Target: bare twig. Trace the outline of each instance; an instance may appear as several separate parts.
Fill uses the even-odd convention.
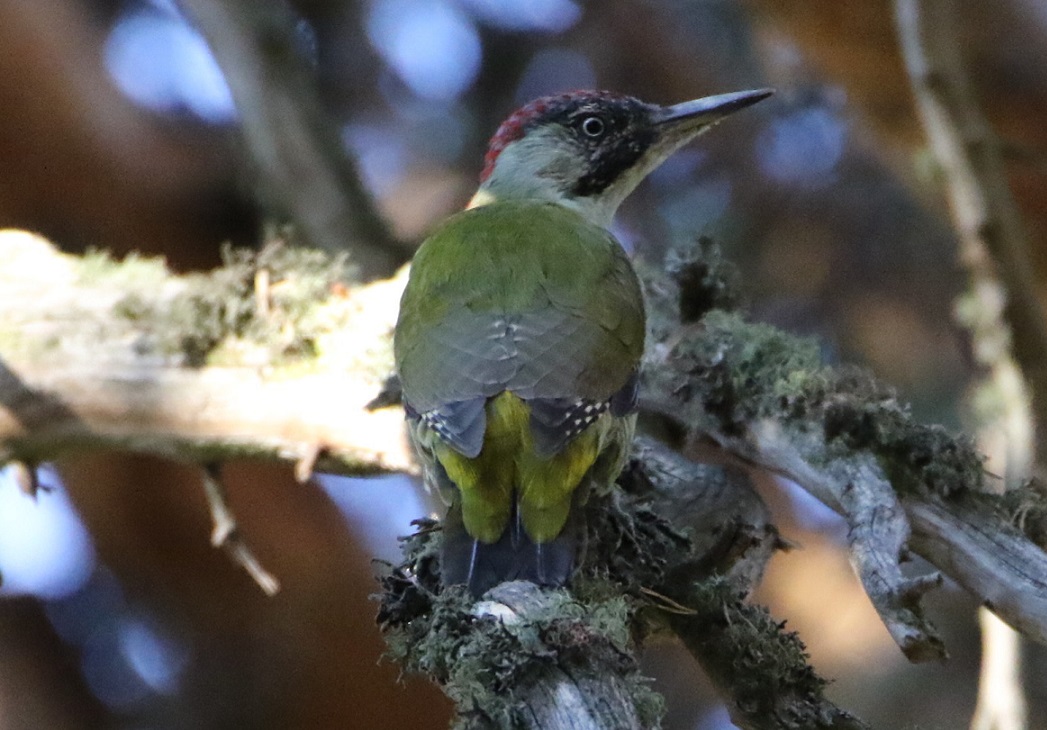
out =
[[[14,461],[7,464],[5,468],[9,470],[9,474],[22,493],[35,500],[39,492],[41,487],[36,465],[29,464],[19,461]]]
[[[267,596],[272,596],[280,591],[280,582],[262,566],[241,536],[236,518],[227,502],[224,488],[220,479],[219,467],[215,465],[207,465],[202,471],[202,482],[214,525],[211,540],[213,546],[224,549],[235,562],[242,567]]]
[[[919,601],[924,593],[942,583],[938,573],[911,579],[903,575],[900,565],[910,537],[910,526],[904,508],[872,454],[823,461],[823,455],[806,450],[815,448],[815,441],[797,444],[773,421],[756,422],[745,440],[719,436],[721,446],[797,483],[847,519],[851,560],[866,592],[895,642],[911,661],[919,662],[946,658],[947,653],[937,631],[923,616]],[[814,466],[827,461],[827,466]]]
[[[911,661],[944,660],[947,656],[944,644],[934,628],[923,616],[918,603],[925,592],[942,584],[942,578],[938,573],[912,578],[905,577],[901,572],[900,559],[907,547],[910,530],[904,511],[892,487],[873,457],[867,456],[856,468],[839,493],[840,503],[850,528],[848,533],[851,561],[868,595],[893,639]]]
[[[316,464],[324,450],[323,446],[317,443],[310,446],[308,449],[295,464],[294,469],[294,476],[296,481],[301,484],[308,482],[312,477]]]
[[[336,127],[323,110],[314,75],[294,45],[295,22],[290,5],[276,0],[181,0],[209,43],[231,89],[263,202],[280,213],[291,216],[308,243],[333,253],[349,250],[365,281],[389,276],[410,257],[410,248],[393,236],[361,181],[355,166],[345,151]]]
[[[237,522],[226,500],[225,490],[220,477],[220,466],[209,464],[203,467],[202,482],[213,523],[211,543],[215,547],[222,547],[237,530]]]
[[[901,496],[900,502],[911,528],[910,547],[982,601],[1009,624],[1030,638],[1047,644],[1047,555],[1010,524],[990,495],[961,488],[946,501],[929,493],[909,493]],[[835,476],[817,465],[824,459],[824,452],[813,452],[811,442],[795,441],[783,429],[764,426],[743,439],[723,438],[722,446],[769,470],[789,478],[838,511],[843,511],[832,492],[842,488]],[[932,653],[916,655],[925,658],[934,657]]]

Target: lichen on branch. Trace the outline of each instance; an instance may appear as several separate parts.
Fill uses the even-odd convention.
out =
[[[319,454],[317,465],[330,471],[361,474],[414,469],[402,435],[402,415],[393,409],[366,411],[392,367],[391,334],[405,275],[367,285],[355,284],[345,260],[307,249],[273,245],[259,253],[227,250],[224,266],[205,274],[173,275],[160,260],[130,256],[118,262],[99,252],[80,258],[59,253],[49,242],[22,231],[1,231],[0,240],[0,402],[0,446],[8,459],[52,460],[68,449],[114,448],[172,456],[202,463],[247,457],[298,461]]]
[[[893,637],[912,660],[944,657],[944,647],[921,611],[919,597],[938,582],[933,575],[914,580],[904,577],[900,565],[911,546],[978,597],[1005,595],[1012,600],[994,603],[1001,617],[1042,641],[1047,640],[1047,556],[1012,524],[1015,511],[1003,500],[987,493],[983,460],[970,439],[917,421],[895,393],[868,373],[852,367],[832,368],[821,363],[815,343],[717,308],[702,310],[694,302],[713,302],[722,297],[722,279],[693,273],[725,270],[714,247],[704,244],[674,258],[685,263],[674,267],[670,281],[653,273],[649,302],[656,339],[646,364],[644,397],[658,417],[673,422],[687,452],[711,445],[749,464],[788,477],[847,519],[853,561],[866,589]],[[978,524],[944,537],[926,516],[941,507],[969,520],[978,513]],[[985,561],[986,548],[975,536],[988,525],[999,537],[999,561]],[[1038,504],[1029,489],[1020,503]],[[1033,519],[1030,534],[1042,522]]]
[[[816,343],[746,319],[736,311],[729,267],[709,241],[674,253],[670,276],[647,274],[652,337],[645,366],[643,423],[680,450],[642,439],[615,500],[590,503],[590,557],[568,595],[514,588],[483,610],[438,588],[431,555],[408,560],[387,586],[383,623],[408,641],[402,655],[416,668],[430,667],[448,682],[473,675],[436,656],[477,624],[516,616],[503,646],[534,648],[533,673],[515,664],[495,664],[478,687],[459,689],[466,709],[481,704],[475,694],[514,684],[531,692],[523,705],[552,726],[567,708],[589,707],[587,697],[615,697],[617,716],[636,726],[656,711],[634,662],[634,649],[653,632],[679,634],[727,697],[735,722],[744,728],[766,727],[767,717],[799,717],[811,727],[861,727],[824,699],[804,660],[756,679],[725,669],[766,642],[792,645],[779,624],[743,601],[781,541],[741,469],[702,467],[691,460],[710,444],[739,464],[784,475],[845,516],[852,559],[875,608],[907,656],[916,660],[941,656],[944,650],[920,607],[919,597],[938,583],[936,574],[909,579],[899,568],[911,547],[1029,637],[1047,642],[1047,555],[1023,533],[1044,535],[1042,501],[1013,492],[1005,499],[986,493],[981,458],[966,439],[917,422],[893,392],[862,371],[825,367]],[[64,256],[45,241],[22,232],[0,232],[0,445],[6,458],[36,463],[74,449],[122,449],[165,455],[206,464],[244,456],[298,462],[304,475],[313,468],[353,474],[413,470],[398,407],[366,408],[384,388],[392,363],[390,338],[405,275],[363,286],[347,279],[343,263],[315,253],[228,254],[226,266],[207,275],[175,276],[157,260]],[[742,643],[715,631],[742,623],[761,628]],[[685,620],[704,611],[730,617],[726,622]],[[498,654],[468,650],[474,659],[499,662]]]
[[[585,507],[589,538],[585,561],[569,590],[540,590],[526,583],[505,583],[476,601],[458,587],[441,588],[438,561],[440,534],[438,523],[425,520],[404,543],[404,562],[385,570],[379,617],[393,656],[408,670],[422,673],[438,683],[456,703],[459,727],[534,728],[656,728],[662,703],[639,672],[636,656],[651,634],[678,633],[726,696],[732,715],[741,727],[760,727],[772,715],[796,719],[795,728],[864,728],[823,696],[824,682],[810,666],[801,641],[761,609],[743,602],[778,543],[777,534],[766,522],[766,509],[743,475],[687,461],[655,442],[642,439],[614,497],[592,498]],[[572,697],[569,724],[547,708],[548,698]],[[513,597],[522,590],[529,598]]]

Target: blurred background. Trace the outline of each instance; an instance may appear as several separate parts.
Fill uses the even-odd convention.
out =
[[[883,0],[779,2],[772,0],[294,0],[300,51],[315,67],[327,108],[395,232],[410,241],[468,201],[488,138],[505,114],[536,95],[582,87],[610,88],[663,104],[746,87],[775,86],[778,96],[732,119],[669,161],[624,204],[616,231],[641,258],[658,263],[667,247],[700,234],[714,236],[738,265],[752,317],[820,338],[828,361],[864,364],[898,388],[920,418],[961,429],[969,369],[950,307],[964,280],[897,48],[891,4]],[[284,590],[270,600],[209,541],[210,521],[195,469],[153,459],[96,453],[44,468],[38,498],[25,497],[5,471],[0,482],[0,728],[445,728],[451,707],[437,690],[418,680],[399,681],[374,624],[374,558],[396,559],[396,540],[427,507],[406,480],[321,478],[304,487],[287,472],[257,464],[228,464],[223,473],[245,537]],[[0,226],[40,231],[71,252],[94,247],[162,255],[179,271],[214,266],[223,241],[255,245],[261,220],[241,173],[236,110],[208,47],[171,0],[0,0]],[[776,557],[757,598],[802,635],[836,702],[880,728],[965,728],[974,705],[979,647],[974,602],[950,585],[926,601],[953,656],[947,665],[910,666],[889,638],[849,568],[840,520],[785,483],[761,484],[784,534],[803,548]],[[959,1],[966,59],[985,111],[1011,151],[1009,172],[1033,242],[1042,241],[1047,220],[1047,8],[1042,0]],[[647,651],[646,668],[668,700],[667,729],[730,729],[725,711],[686,652],[669,644]],[[1032,728],[1047,728],[1047,652],[1030,646],[1025,670]],[[1047,281],[1045,248],[1033,245],[1041,281]]]

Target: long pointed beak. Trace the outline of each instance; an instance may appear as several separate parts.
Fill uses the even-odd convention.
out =
[[[766,88],[714,95],[658,109],[652,119],[653,123],[672,136],[689,136],[739,110],[754,104],[774,94],[774,89]]]

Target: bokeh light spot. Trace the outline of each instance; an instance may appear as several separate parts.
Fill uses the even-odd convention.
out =
[[[728,711],[724,705],[718,705],[707,712],[699,721],[696,730],[733,730],[736,726],[732,723]]]
[[[373,45],[405,84],[418,96],[435,100],[448,100],[456,98],[469,88],[479,71],[481,56],[480,40],[473,23],[456,7],[441,0],[377,0],[373,5],[368,20],[368,34]]]
[[[173,638],[142,616],[129,615],[122,618],[117,629],[119,646],[122,654],[141,680],[158,693],[170,695],[177,691],[180,677],[189,663],[189,653],[187,645]]]
[[[119,710],[127,710],[147,699],[151,693],[148,686],[129,664],[120,650],[119,637],[114,625],[108,624],[98,628],[88,639],[82,648],[81,666],[84,679],[94,695],[108,707]]]
[[[512,31],[527,31],[560,32],[566,30],[575,24],[581,17],[581,8],[570,0],[516,0],[510,3],[503,0],[461,0],[478,18],[493,26]]]
[[[357,163],[368,188],[380,196],[388,194],[396,185],[405,173],[408,160],[407,155],[407,147],[402,136],[396,128],[374,124],[351,124],[342,129],[342,141],[350,150]]]
[[[99,564],[85,585],[77,592],[57,600],[48,600],[44,605],[45,613],[59,637],[70,644],[83,645],[99,627],[127,611],[127,604],[122,587],[117,579],[103,564]]]
[[[375,557],[395,562],[400,559],[400,550],[397,538],[415,531],[410,522],[427,514],[428,510],[414,483],[406,477],[399,475],[362,479],[320,474],[316,480],[356,530],[362,530],[369,548]]]
[[[105,61],[107,69],[119,88],[135,102],[153,111],[167,113],[186,110],[207,122],[224,123],[235,119],[235,109],[230,91],[215,60],[202,36],[166,3],[137,5],[119,18],[110,33],[105,46]]]
[[[0,573],[3,577],[0,595],[30,595],[47,599],[61,598],[77,591],[88,581],[95,564],[95,556],[90,537],[75,511],[56,473],[48,467],[40,467],[38,474],[42,488],[34,499],[22,493],[14,482],[10,469],[0,469]]]
[[[831,174],[842,158],[846,146],[847,130],[844,120],[824,106],[807,106],[772,121],[756,138],[756,157],[761,170],[770,178],[779,182],[804,185],[810,187],[820,187],[834,181]]]

